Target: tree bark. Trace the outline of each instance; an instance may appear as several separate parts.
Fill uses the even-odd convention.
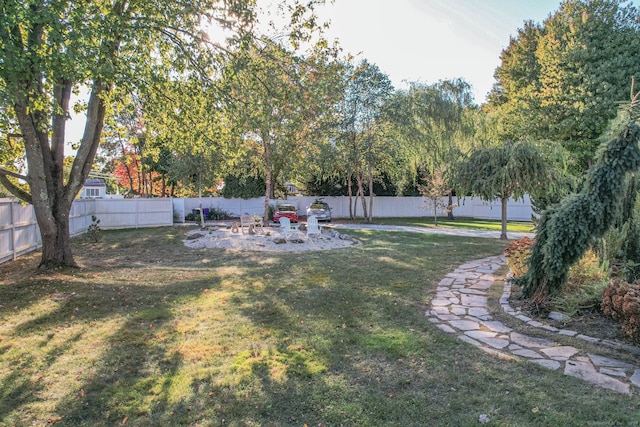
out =
[[[369,186],[369,207],[367,221],[368,223],[372,223],[373,209],[373,200],[374,196],[373,191],[373,177],[372,166],[370,162],[369,164],[368,172]]]
[[[361,202],[363,210],[363,217],[366,221],[368,217],[368,215],[366,199],[364,192],[363,184],[364,178],[361,172],[359,170],[356,174],[357,183],[358,187],[358,193],[357,198],[359,198]]]
[[[349,175],[347,179],[348,186],[349,206],[349,219],[352,220],[355,218],[355,211],[353,201],[353,195],[351,175]]]
[[[500,239],[505,240],[507,240],[507,207],[508,197],[502,196],[501,199],[501,234]]]
[[[268,224],[269,216],[269,206],[270,198],[272,191],[272,172],[271,168],[270,147],[269,142],[270,144],[269,135],[264,134],[261,136],[264,148],[264,155],[265,175],[266,187],[265,191],[264,210],[263,219],[265,224]]]
[[[165,176],[161,176],[161,189],[160,193],[161,197],[167,197],[167,180]]]
[[[42,256],[39,268],[48,269],[63,266],[77,267],[71,251],[69,216],[73,201],[87,179],[98,147],[104,119],[105,111],[104,103],[101,97],[102,85],[98,80],[93,87],[88,104],[87,113],[87,121],[81,145],[77,152],[67,184],[64,185],[63,176],[65,121],[68,114],[68,108],[71,91],[71,82],[60,82],[53,92],[61,112],[52,118],[52,127],[51,146],[47,134],[36,130],[34,114],[27,114],[26,104],[17,103],[14,108],[24,135],[26,152],[30,171],[39,171],[35,174],[30,172],[28,179],[34,210],[42,238]]]

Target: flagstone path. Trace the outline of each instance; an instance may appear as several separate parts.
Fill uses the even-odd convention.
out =
[[[580,378],[596,385],[625,394],[639,393],[640,389],[640,348],[578,334],[574,331],[555,328],[536,321],[516,311],[508,303],[511,289],[507,281],[500,303],[505,312],[532,326],[538,327],[550,332],[575,338],[629,352],[638,356],[639,364],[634,364],[591,353],[587,353],[573,346],[560,344],[550,339],[531,337],[517,332],[498,321],[494,320],[487,307],[488,298],[487,292],[496,280],[495,272],[506,264],[503,256],[495,256],[466,263],[460,266],[439,282],[430,310],[426,313],[430,321],[444,332],[457,335],[460,339],[496,356],[511,358],[521,358],[549,369],[560,370],[565,374]]]

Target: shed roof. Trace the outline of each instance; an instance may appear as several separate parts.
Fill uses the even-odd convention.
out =
[[[87,179],[85,182],[84,186],[87,187],[106,187],[106,185],[103,179]]]

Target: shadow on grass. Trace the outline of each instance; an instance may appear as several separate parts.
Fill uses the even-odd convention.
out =
[[[364,242],[362,246],[331,251],[284,253],[229,252],[215,249],[186,249],[181,242],[181,230],[108,232],[100,245],[77,242],[76,254],[86,269],[1,283],[10,304],[0,307],[1,331],[17,343],[0,342],[0,424],[42,424],[48,417],[60,417],[63,425],[317,425],[321,423],[336,425],[471,425],[480,413],[496,414],[506,423],[533,425],[531,408],[537,405],[547,413],[538,425],[551,425],[586,396],[608,402],[586,405],[586,419],[598,420],[598,413],[620,412],[626,403],[578,388],[559,374],[553,388],[538,389],[535,382],[541,373],[533,367],[502,363],[443,333],[425,320],[424,311],[439,279],[465,261],[499,253],[505,243],[489,240],[367,231],[349,232]]]

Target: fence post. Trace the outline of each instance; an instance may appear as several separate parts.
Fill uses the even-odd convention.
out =
[[[15,216],[13,199],[12,198],[9,202],[10,206],[10,214],[11,228],[12,250],[13,254],[12,255],[12,259],[15,261],[17,258],[16,243],[17,245],[16,233]]]

